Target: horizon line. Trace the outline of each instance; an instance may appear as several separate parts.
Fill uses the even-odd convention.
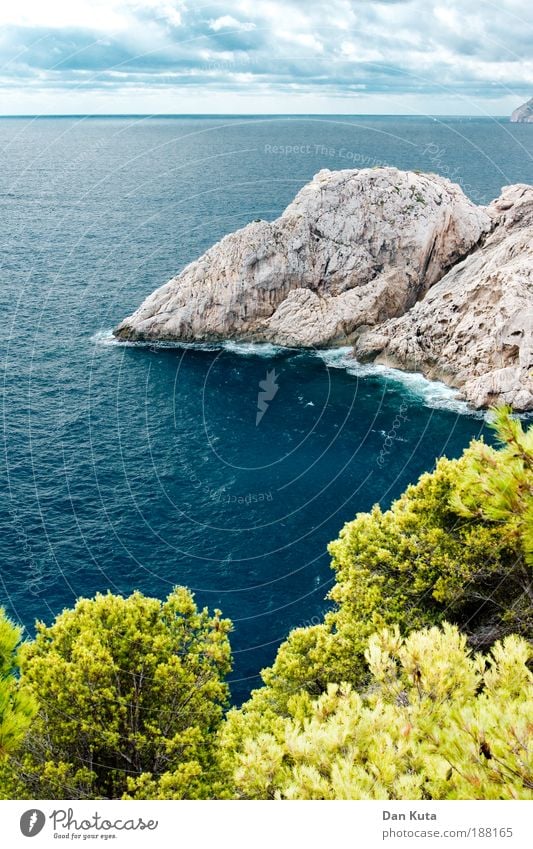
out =
[[[323,112],[315,113],[274,112],[252,113],[222,112],[197,112],[193,113],[185,112],[138,113],[134,112],[116,112],[103,113],[67,112],[63,113],[10,113],[0,114],[0,119],[10,118],[119,118],[123,117],[146,118],[178,118],[182,117],[193,118],[197,117],[230,118],[283,117],[367,117],[422,118],[453,118],[502,119],[511,117],[505,114],[499,115],[489,115],[450,113],[398,113],[378,112],[374,113],[354,112],[330,113]]]

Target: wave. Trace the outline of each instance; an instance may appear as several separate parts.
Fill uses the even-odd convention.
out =
[[[94,344],[103,345],[113,345],[119,341],[113,336],[112,330],[102,330],[93,334],[90,338],[90,342]]]
[[[102,330],[94,334],[90,340],[95,344],[107,346],[148,348],[152,350],[159,349],[189,349],[195,351],[226,351],[237,356],[271,358],[293,354],[297,356],[311,355],[320,358],[328,368],[343,369],[349,374],[362,379],[377,379],[395,384],[429,408],[445,410],[482,419],[487,417],[486,411],[475,410],[465,401],[459,398],[459,392],[439,381],[430,380],[420,373],[407,372],[374,363],[364,364],[357,361],[353,355],[353,350],[350,346],[316,350],[288,348],[270,343],[238,342],[230,340],[217,343],[167,341],[132,341],[117,339],[110,330]]]
[[[420,401],[427,407],[437,409],[444,409],[457,413],[482,419],[487,417],[486,411],[473,409],[468,403],[460,398],[458,390],[454,389],[439,381],[430,380],[420,373],[407,372],[374,363],[364,364],[357,361],[353,355],[353,349],[349,347],[338,348],[316,351],[316,355],[323,360],[328,368],[339,368],[356,377],[363,379],[373,378],[392,383],[406,390],[408,394]]]
[[[94,333],[90,340],[93,344],[115,347],[131,347],[155,349],[187,349],[199,351],[219,351],[224,350],[237,355],[246,357],[255,356],[266,358],[287,354],[291,349],[269,343],[261,343],[226,341],[216,343],[175,341],[135,341],[118,339],[113,335],[112,330],[104,330]]]
[[[208,351],[216,351],[222,348],[222,344],[208,343],[193,343],[174,341],[136,341],[119,339],[113,335],[112,330],[103,330],[95,333],[90,339],[93,344],[115,347],[125,347],[159,349],[188,349]]]
[[[227,351],[238,355],[245,356],[273,357],[287,354],[295,350],[281,346],[275,345],[271,343],[251,343],[227,341],[222,343],[220,347]]]

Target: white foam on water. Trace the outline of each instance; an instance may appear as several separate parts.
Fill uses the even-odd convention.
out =
[[[359,363],[354,357],[351,347],[338,348],[316,351],[316,355],[322,359],[328,368],[339,368],[344,369],[350,374],[359,378],[376,378],[402,386],[411,395],[417,398],[427,407],[437,409],[446,409],[454,412],[479,418],[486,418],[486,411],[475,410],[466,402],[458,397],[458,391],[439,381],[430,380],[420,373],[405,372],[397,369],[373,363],[367,364]]]
[[[111,329],[99,331],[92,336],[90,341],[95,344],[107,346],[150,348],[151,349],[186,349],[202,351],[216,351],[225,350],[236,355],[248,357],[253,356],[265,358],[271,358],[287,352],[291,349],[269,343],[261,343],[226,341],[220,343],[173,341],[136,341],[119,339],[114,336]]]
[[[286,348],[282,346],[278,346],[271,343],[262,343],[242,342],[228,341],[221,344],[221,347],[228,352],[243,356],[256,356],[266,358],[276,357],[293,349]]]
[[[113,335],[111,330],[100,330],[91,336],[90,340],[93,344],[104,345],[108,346],[117,344],[120,342]]]
[[[328,349],[314,350],[314,355],[322,359],[327,368],[339,368],[358,378],[377,378],[404,388],[411,395],[430,408],[449,410],[460,414],[483,418],[487,415],[486,411],[475,410],[458,397],[458,391],[441,382],[429,380],[420,373],[410,373],[373,363],[367,364],[360,363],[353,357],[353,349],[349,346]],[[218,351],[223,350],[239,356],[250,357],[272,358],[292,352],[298,356],[310,352],[306,350],[288,348],[270,343],[261,343],[229,341],[218,343],[147,341],[132,341],[117,339],[110,330],[102,330],[94,334],[90,341],[97,345],[159,349],[188,349],[202,351]]]
[[[97,332],[92,336],[90,341],[95,344],[116,347],[125,347],[148,348],[151,350],[160,349],[188,349],[206,351],[215,351],[220,350],[224,347],[225,343],[212,343],[146,340],[144,341],[119,339],[114,336],[112,330],[103,330]]]

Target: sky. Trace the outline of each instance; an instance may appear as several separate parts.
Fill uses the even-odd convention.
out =
[[[0,3],[0,114],[150,114],[154,113],[305,114],[404,114],[505,115],[533,95],[533,13],[530,0],[437,0],[230,0],[220,3],[182,0],[20,0]]]

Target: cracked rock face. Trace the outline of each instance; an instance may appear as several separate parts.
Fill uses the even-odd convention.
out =
[[[490,228],[489,214],[469,201],[458,186],[439,176],[382,168],[331,172],[323,169],[302,189],[280,217],[273,222],[257,221],[227,236],[145,300],[142,305],[113,331],[117,337],[135,340],[208,341],[228,340],[267,341],[286,346],[323,346],[352,343],[362,331],[406,312],[456,263],[470,251]]]
[[[406,314],[362,335],[357,341],[356,356],[410,371],[421,371],[428,377],[441,380],[460,389],[463,397],[478,408],[504,402],[521,411],[533,410],[533,186],[516,185],[504,188],[500,197],[488,207],[494,229],[478,249],[450,271]]]

